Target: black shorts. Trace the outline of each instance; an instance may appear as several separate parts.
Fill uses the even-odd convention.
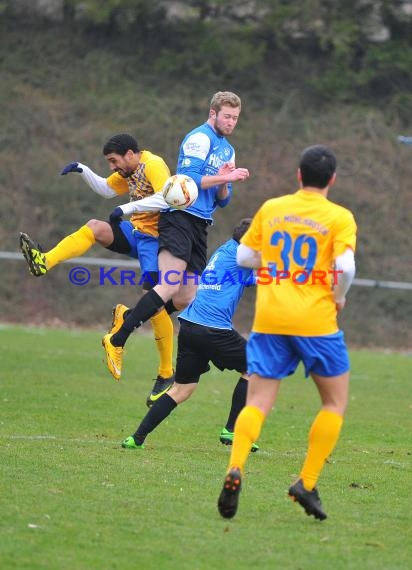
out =
[[[131,247],[129,242],[124,234],[120,228],[120,222],[108,222],[111,227],[113,233],[114,239],[112,243],[105,248],[116,253],[129,255],[131,251]]]
[[[114,238],[112,244],[111,244],[105,248],[109,250],[121,254],[129,255],[133,258],[137,257],[131,254],[131,246],[126,236],[121,229],[120,222],[109,222],[113,233]],[[147,271],[144,273],[149,275],[145,280],[141,281],[141,285],[143,290],[147,291],[153,288],[158,282],[158,271]]]
[[[207,260],[207,231],[210,224],[208,221],[182,211],[174,211],[170,212],[161,212],[159,219],[159,252],[163,249],[167,250],[174,256],[187,262],[187,269],[200,275],[206,266]]]
[[[246,340],[236,331],[232,329],[219,329],[193,323],[180,318],[180,329],[178,337],[178,349],[176,365],[175,381],[182,384],[198,382],[201,374],[210,370],[209,361],[221,370],[227,369],[234,370],[240,373],[245,373],[247,369],[246,354]]]

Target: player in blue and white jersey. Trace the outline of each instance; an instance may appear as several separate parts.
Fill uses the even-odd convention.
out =
[[[213,254],[200,278],[195,300],[189,306],[183,310],[179,316],[180,321],[186,321],[219,329],[233,329],[232,319],[245,287],[254,284],[254,276],[252,270],[236,265],[236,253],[238,245],[237,236],[238,229],[235,227],[235,236],[219,247]],[[243,229],[249,223],[249,219],[245,219],[237,226]]]
[[[241,410],[245,405],[247,388],[246,361],[246,341],[233,327],[232,318],[246,286],[254,284],[254,278],[252,270],[240,267],[236,261],[236,253],[240,239],[250,225],[251,219],[244,219],[234,228],[233,237],[217,249],[210,259],[201,277],[201,281],[195,299],[179,316],[180,324],[175,379],[173,386],[154,403],[134,434],[123,441],[122,447],[134,449],[143,448],[146,437],[173,411],[176,406],[189,398],[196,388],[201,375],[210,370],[209,361],[221,370],[227,369],[239,371],[241,375],[233,393],[231,408],[225,427],[221,431],[220,440],[223,444],[230,445],[233,439],[234,424]],[[253,442],[251,450],[256,451],[259,447]]]
[[[216,177],[222,167],[226,164],[235,164],[235,150],[220,132],[215,130],[217,126],[209,121],[187,133],[180,147],[177,166],[177,173],[189,176],[196,182],[199,190],[198,197],[194,204],[185,210],[188,213],[211,222],[213,221],[212,215],[217,206],[224,207],[230,202],[232,191],[232,183],[228,182],[226,186],[225,198],[219,193],[220,187],[212,177]],[[207,176],[207,180],[203,179]]]
[[[211,99],[208,120],[204,124],[190,132],[184,139],[180,147],[177,168],[177,173],[183,173],[193,178],[198,186],[199,196],[194,204],[185,210],[170,209],[161,212],[159,220],[159,271],[163,276],[172,272],[177,277],[173,280],[160,280],[134,307],[115,334],[105,336],[103,344],[109,369],[121,370],[124,346],[131,333],[167,305],[169,313],[172,309],[181,310],[191,302],[196,293],[198,278],[206,266],[207,256],[207,234],[209,225],[213,222],[213,212],[218,207],[226,207],[230,200],[233,182],[246,180],[250,174],[246,168],[237,168],[235,164],[235,151],[226,139],[233,131],[238,121],[241,108],[241,99],[233,92],[217,92]],[[148,197],[139,203],[127,204],[115,209],[111,217],[132,213],[146,207]]]

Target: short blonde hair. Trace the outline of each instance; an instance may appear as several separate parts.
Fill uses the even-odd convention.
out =
[[[241,100],[239,96],[232,92],[226,91],[220,91],[215,93],[212,98],[210,104],[211,109],[218,113],[223,106],[229,106],[235,108],[239,108],[239,112],[241,109]]]

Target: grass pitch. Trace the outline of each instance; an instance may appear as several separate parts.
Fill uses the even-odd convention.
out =
[[[217,440],[225,421],[237,375],[213,370],[203,377],[194,398],[177,409],[146,441],[146,450],[122,450],[119,443],[134,431],[146,411],[145,399],[156,373],[156,355],[152,338],[137,334],[128,343],[122,381],[116,384],[105,368],[100,340],[103,333],[23,328],[3,326],[0,330],[1,375],[1,520],[0,568],[4,569],[53,570],[159,569],[200,570],[263,569],[324,570],[410,569],[412,565],[411,532],[411,435],[412,431],[411,356],[360,351],[352,352],[352,380],[350,404],[340,443],[321,476],[319,490],[329,519],[321,523],[305,515],[302,509],[287,498],[287,488],[297,475],[305,453],[307,432],[318,407],[318,396],[310,381],[303,379],[302,369],[283,383],[278,404],[265,425],[260,439],[261,451],[249,457],[238,514],[233,521],[222,520],[215,509],[230,451]]]

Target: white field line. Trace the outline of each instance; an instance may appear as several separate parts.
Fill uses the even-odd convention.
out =
[[[61,436],[49,435],[26,435],[11,434],[7,435],[0,435],[0,439],[5,440],[19,440],[42,441],[46,440],[63,441],[81,443],[110,443],[110,444],[119,442],[119,439],[108,439],[110,438],[96,436],[96,438],[94,439],[70,438]]]

